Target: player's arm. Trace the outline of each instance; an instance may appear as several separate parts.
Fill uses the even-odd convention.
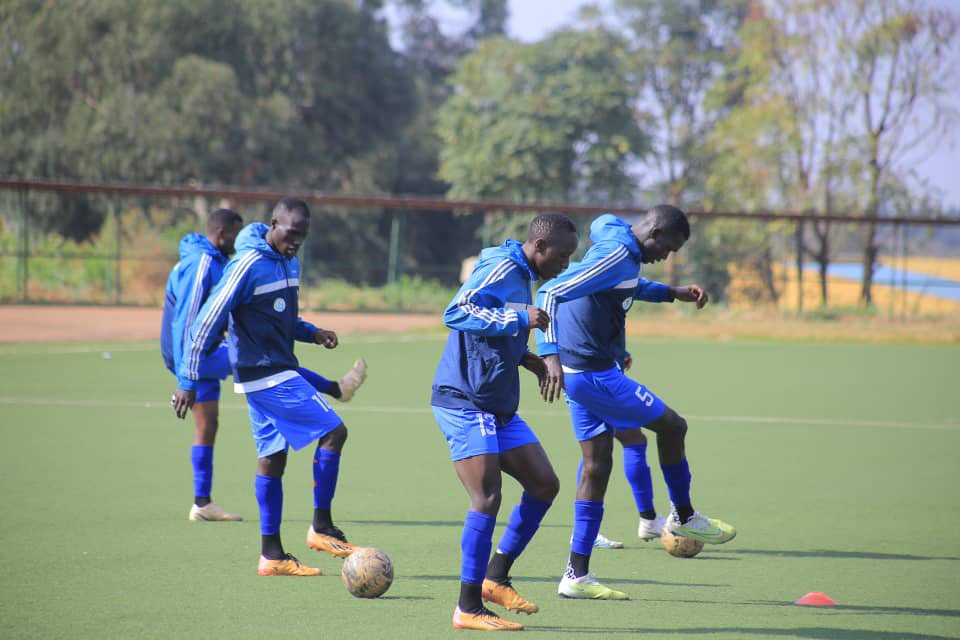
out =
[[[700,286],[695,284],[678,287],[671,287],[670,295],[672,299],[684,302],[692,302],[696,303],[696,309],[702,309],[708,303],[709,299],[707,292]]]
[[[189,329],[182,360],[177,369],[178,386],[174,393],[171,403],[178,417],[184,419],[188,410],[194,405],[201,357],[218,345],[227,326],[230,313],[237,305],[247,301],[252,296],[247,281],[247,273],[252,262],[231,262],[224,272],[223,276],[199,311],[195,320]]]
[[[515,336],[522,330],[535,326],[546,327],[550,319],[539,309],[528,305],[522,309],[510,308],[506,302],[506,277],[513,269],[498,269],[499,264],[481,278],[472,275],[444,311],[443,320],[447,327],[475,335],[490,336]]]
[[[298,341],[319,344],[329,349],[332,349],[338,346],[339,340],[337,334],[333,331],[320,328],[298,317],[295,327],[294,338]]]
[[[556,318],[557,308],[560,303],[614,288],[623,281],[629,271],[636,272],[626,247],[618,244],[607,253],[599,253],[591,259],[573,265],[559,276],[549,281],[538,290],[536,298],[537,306],[543,309],[552,318]],[[543,357],[547,368],[547,375],[545,384],[541,386],[541,394],[544,401],[551,402],[560,397],[560,391],[564,389],[563,374],[558,353],[558,339],[556,323],[551,323],[545,330],[536,330],[536,340],[538,353]]]

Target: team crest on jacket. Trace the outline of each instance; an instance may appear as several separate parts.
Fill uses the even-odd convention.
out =
[[[285,310],[286,306],[285,300],[281,297],[279,297],[274,300],[273,305],[274,310],[279,313],[283,312]]]
[[[632,296],[625,298],[622,304],[624,310],[627,311],[630,309],[634,301]]]

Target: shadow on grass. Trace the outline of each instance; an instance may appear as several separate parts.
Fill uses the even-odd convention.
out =
[[[729,587],[729,584],[712,584],[704,583],[672,582],[626,578],[617,578],[612,576],[604,579],[610,584],[656,585],[665,586],[694,587],[714,588]],[[521,585],[525,583],[537,583],[558,584],[561,576],[530,576],[514,575],[513,579],[516,584]],[[460,575],[448,574],[450,575],[406,575],[405,578],[432,581],[460,581]]]
[[[756,555],[781,557],[814,558],[858,559],[875,560],[943,560],[958,561],[960,557],[950,556],[929,556],[910,554],[888,553],[864,551],[845,551],[825,549],[801,550],[769,550],[757,549],[725,548],[710,551],[719,555]]]
[[[618,634],[645,635],[657,637],[666,636],[692,636],[714,634],[741,636],[757,635],[816,640],[951,640],[945,636],[903,632],[835,628],[803,627],[778,629],[774,628],[717,627],[695,628],[655,629],[639,627],[562,627],[533,625],[526,623],[526,628],[530,631],[545,631],[560,635],[567,634],[595,634],[600,636]]]
[[[450,521],[430,520],[391,520],[346,519],[337,521],[338,524],[382,525],[397,526],[432,527],[456,527],[462,529],[464,524],[463,520]],[[564,528],[571,529],[573,525],[547,524],[541,524],[539,528]],[[506,526],[506,521],[498,521],[496,526]],[[288,521],[296,521],[296,519],[284,519]],[[303,519],[302,522],[312,522],[309,520]]]
[[[879,614],[950,617],[955,618],[960,616],[960,610],[954,609],[942,609],[915,607],[874,606],[864,605],[839,605],[832,607],[803,607],[804,609],[829,612],[880,615]],[[636,599],[651,602],[703,604],[739,605],[782,607],[799,608],[793,602],[770,600],[742,601],[709,601],[701,599],[683,599],[671,598],[665,599],[643,598]]]

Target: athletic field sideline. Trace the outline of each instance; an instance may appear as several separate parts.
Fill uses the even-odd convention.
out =
[[[351,541],[384,549],[396,564],[396,582],[382,599],[354,600],[339,583],[339,560],[307,550],[303,538],[312,515],[310,449],[292,455],[285,478],[284,538],[291,553],[324,570],[322,578],[274,580],[256,576],[259,541],[253,478],[256,460],[243,401],[225,388],[214,480],[215,500],[246,518],[242,523],[188,523],[192,491],[189,454],[193,423],[176,421],[167,405],[174,383],[152,342],[5,344],[0,348],[0,422],[4,443],[0,457],[3,492],[0,638],[445,638],[470,636],[449,627],[459,579],[459,535],[467,505],[428,407],[429,387],[443,341],[416,331],[389,336],[345,336],[337,351],[297,348],[304,365],[335,377],[361,354],[370,364],[370,378],[350,405],[337,405],[350,431],[333,511]],[[602,532],[627,544],[621,551],[596,551],[590,568],[606,583],[631,595],[627,603],[558,600],[555,590],[568,553],[577,452],[563,406],[542,404],[527,374],[521,412],[538,433],[561,479],[561,493],[538,535],[513,569],[515,585],[542,610],[521,620],[532,638],[780,638],[866,640],[960,638],[960,463],[960,413],[954,400],[960,379],[960,346],[751,341],[659,340],[630,342],[636,363],[632,373],[689,419],[688,452],[694,469],[693,496],[699,509],[737,525],[738,539],[686,561],[668,556],[657,543],[636,542],[636,517],[617,453]],[[829,594],[840,606],[828,609],[798,607],[791,602],[813,590]],[[507,481],[496,539],[519,491]],[[666,491],[651,452],[657,508],[667,511]]]

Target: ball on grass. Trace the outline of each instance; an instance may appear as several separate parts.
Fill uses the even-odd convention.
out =
[[[379,549],[362,547],[353,552],[345,561],[341,573],[341,578],[348,592],[359,598],[374,598],[378,597],[387,591],[393,582],[393,568],[392,561],[386,553]]]
[[[669,527],[665,526],[661,534],[661,541],[664,548],[672,556],[684,558],[691,558],[696,556],[704,548],[704,543],[694,538],[676,535],[670,531]]]

